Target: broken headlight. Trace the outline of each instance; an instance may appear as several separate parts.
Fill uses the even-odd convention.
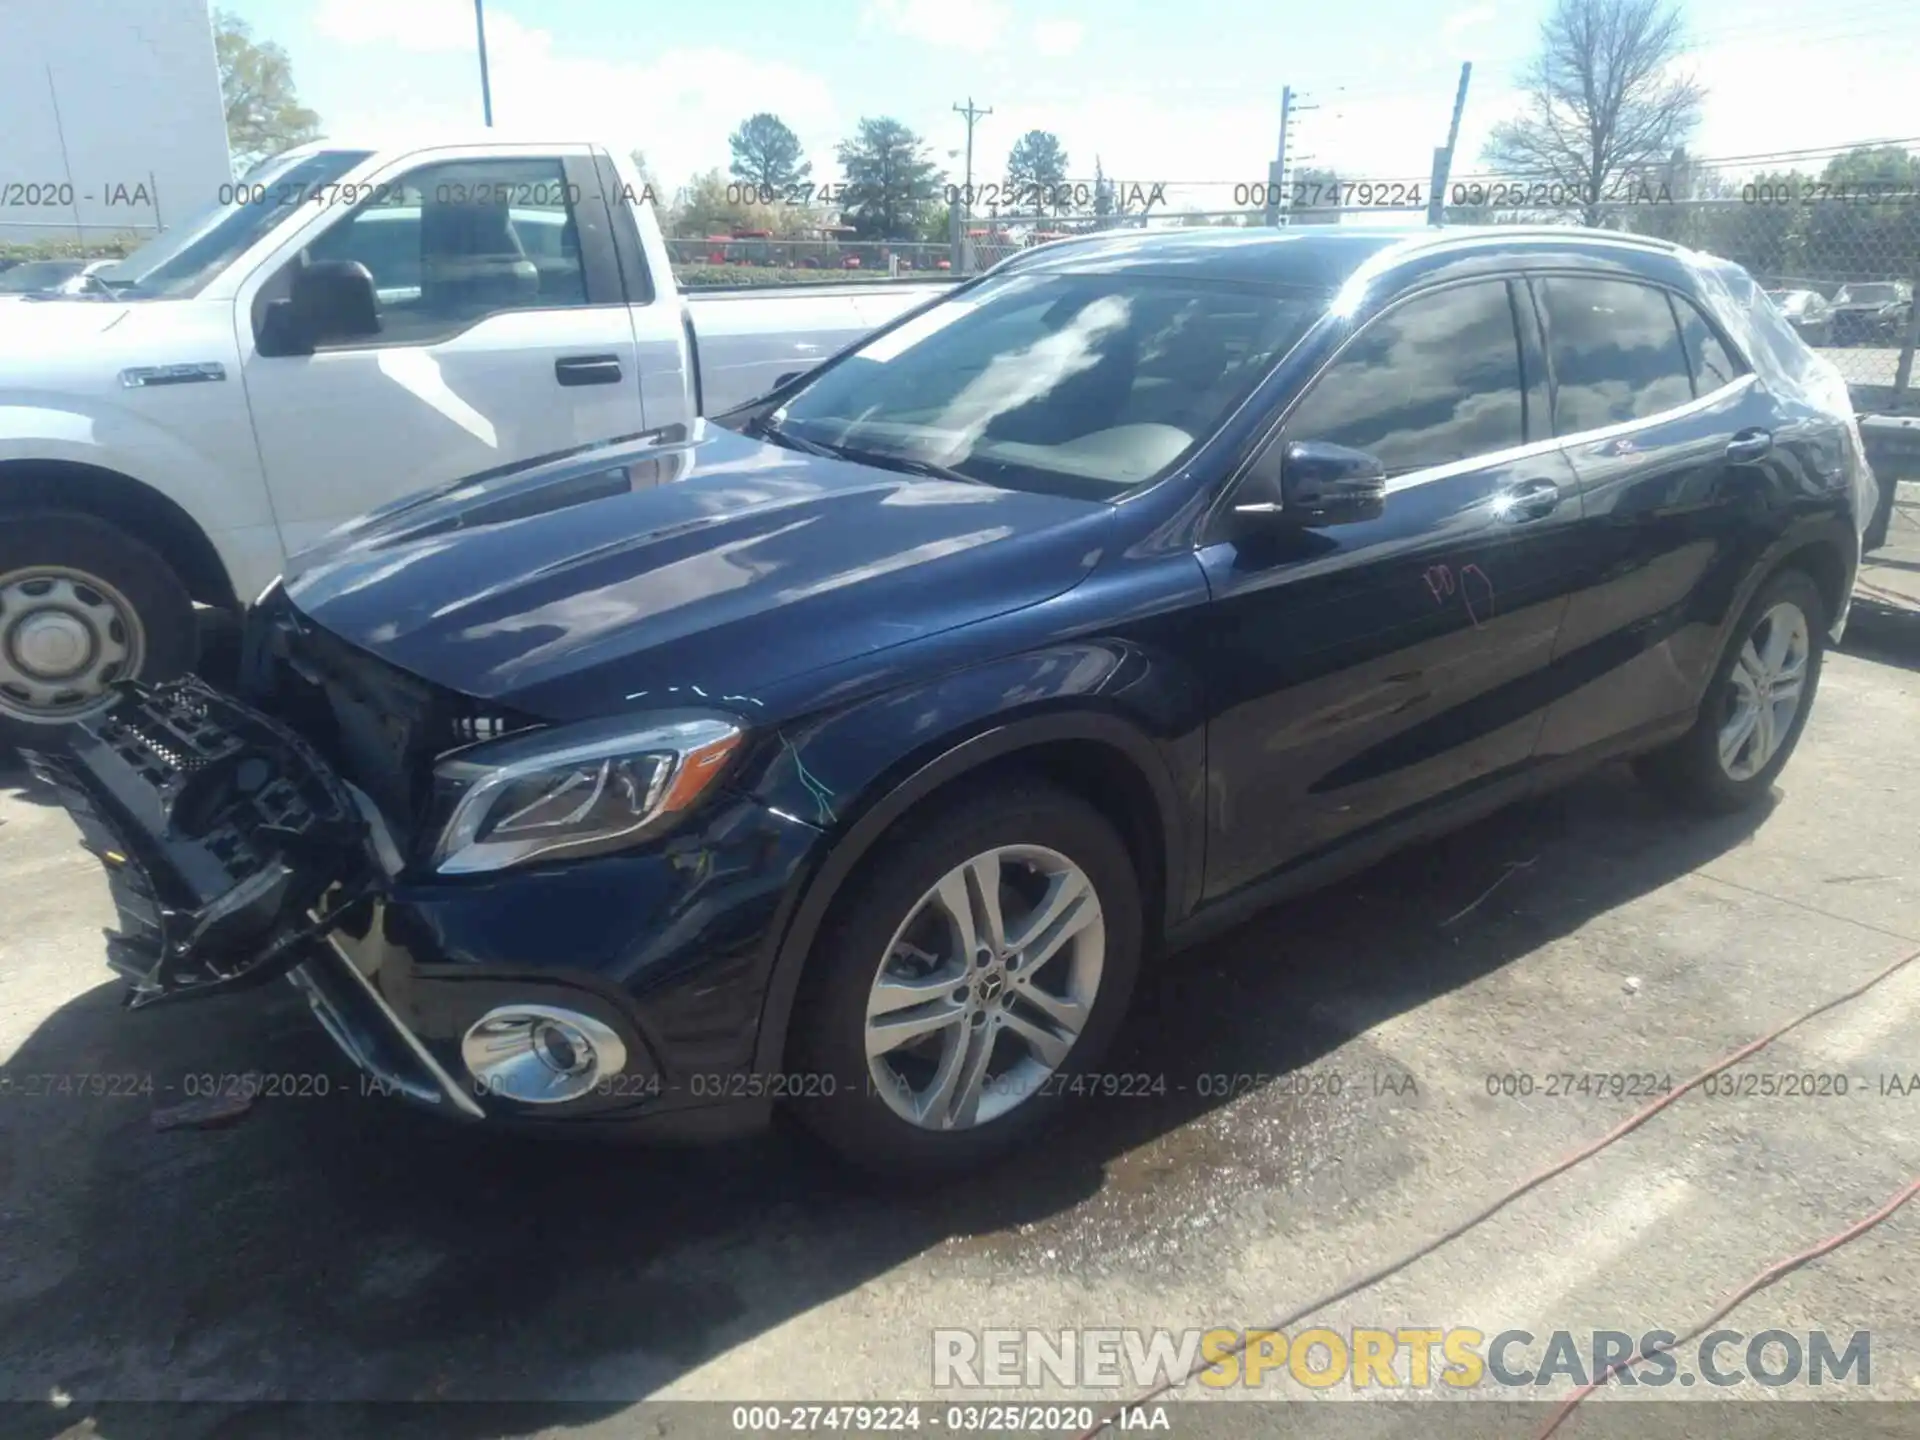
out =
[[[436,813],[445,816],[430,862],[435,872],[452,875],[495,871],[538,858],[574,858],[620,849],[664,829],[716,783],[743,737],[743,727],[729,716],[684,713],[639,724],[627,719],[540,731],[469,747],[443,758],[435,768]]]

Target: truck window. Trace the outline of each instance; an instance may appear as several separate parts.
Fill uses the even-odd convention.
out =
[[[580,307],[589,303],[573,204],[579,197],[568,184],[559,158],[505,158],[432,163],[380,187],[380,192],[307,247],[306,261],[351,260],[364,264],[373,276],[383,318],[380,345],[416,345],[447,338],[494,314],[512,310]]]

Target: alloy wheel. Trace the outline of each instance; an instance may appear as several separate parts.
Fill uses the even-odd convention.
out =
[[[1788,600],[1768,608],[1742,645],[1728,678],[1724,716],[1716,738],[1720,764],[1731,780],[1744,781],[1763,771],[1785,742],[1802,703],[1811,649],[1809,624],[1803,610]]]
[[[962,1130],[993,1121],[1043,1089],[1045,1081],[1067,1060],[1092,1011],[1100,986],[1106,950],[1104,917],[1095,888],[1078,865],[1054,850],[1029,844],[993,848],[953,868],[919,900],[892,936],[873,982],[866,1009],[865,1040],[870,1080],[892,1112],[920,1128]]]
[[[114,681],[138,674],[145,650],[145,634],[135,609],[116,588],[85,572],[56,566],[39,566],[0,575],[0,715],[31,722],[52,723],[76,719],[98,704]]]

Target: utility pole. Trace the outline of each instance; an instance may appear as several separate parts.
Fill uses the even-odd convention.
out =
[[[474,0],[475,8],[479,64],[483,103],[484,124],[490,129],[493,125],[484,17],[484,0]]]
[[[1292,108],[1292,88],[1283,86],[1282,105],[1277,157],[1270,167],[1264,221],[1269,228],[1280,225],[1281,201],[1286,182],[1287,149]]]
[[[1471,62],[1463,62],[1446,142],[1444,146],[1435,150],[1427,217],[1429,225],[1443,224],[1446,191],[1450,182],[1450,173],[1472,69]]]
[[[979,120],[993,113],[991,108],[977,109],[970,96],[965,106],[953,105],[952,109],[964,117],[967,125],[964,187],[957,198],[959,204],[949,204],[950,229],[958,242],[953,260],[957,273],[972,273],[972,249],[970,228],[965,222],[955,223],[957,217],[963,216],[970,222],[972,199],[971,189],[974,127]]]
[[[965,117],[967,124],[967,134],[965,168],[965,186],[963,197],[970,212],[971,205],[971,186],[974,128],[978,120],[992,114],[991,108],[976,109],[970,97],[965,107],[954,104],[951,109]]]

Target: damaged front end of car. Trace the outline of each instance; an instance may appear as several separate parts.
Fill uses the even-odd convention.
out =
[[[29,770],[54,791],[80,828],[83,844],[105,865],[121,927],[107,937],[108,964],[132,981],[130,1008],[250,987],[279,977],[300,963],[310,942],[327,933],[376,890],[382,870],[357,800],[305,741],[291,730],[191,677],[154,688],[127,682],[108,711],[68,735],[62,753],[26,751]]]

